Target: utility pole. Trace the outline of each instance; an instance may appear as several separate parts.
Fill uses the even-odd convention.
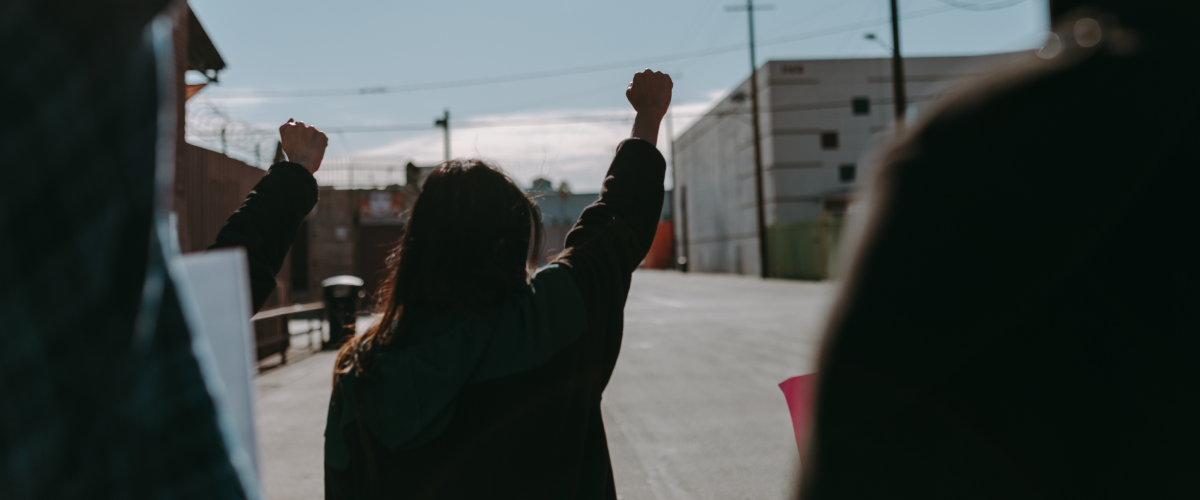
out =
[[[760,277],[768,278],[769,260],[764,202],[763,174],[759,109],[759,103],[755,46],[754,13],[756,9],[752,0],[746,0],[746,4],[742,6],[727,6],[726,11],[746,11],[748,16],[750,60],[751,68],[750,82],[751,114],[754,148],[754,162],[757,229],[760,261]],[[756,10],[770,10],[774,6],[768,5],[760,5]]]
[[[439,119],[435,119],[434,125],[444,129],[444,161],[450,161],[450,144],[449,121],[449,110],[445,108],[443,118]]]
[[[898,0],[890,0],[891,12],[892,40],[892,72],[896,129],[898,133],[904,128],[906,109],[906,94],[903,61],[901,56],[898,9]]]
[[[680,194],[680,214],[682,229],[682,255],[680,258],[680,265],[682,273],[687,273],[689,268],[689,264],[688,256],[690,255],[689,242],[687,203],[687,186],[679,186]]]

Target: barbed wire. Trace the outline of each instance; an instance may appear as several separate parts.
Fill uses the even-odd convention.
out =
[[[206,99],[188,103],[185,116],[185,141],[198,146],[213,150],[260,168],[267,168],[272,161],[278,136],[277,130],[254,125],[233,116],[218,104]]]

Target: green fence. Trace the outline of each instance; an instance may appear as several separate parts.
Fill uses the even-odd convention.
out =
[[[818,219],[775,224],[768,228],[769,276],[778,278],[812,280],[830,279],[843,227],[843,216],[825,214]]]

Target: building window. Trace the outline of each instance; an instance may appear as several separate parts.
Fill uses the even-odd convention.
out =
[[[851,182],[855,181],[856,177],[856,165],[852,164],[844,164],[839,167],[839,178],[842,183]]]
[[[839,137],[837,131],[829,131],[825,132],[822,132],[820,136],[821,140],[821,148],[824,150],[835,150],[839,148]]]
[[[796,75],[803,74],[805,67],[801,64],[785,64],[781,66],[781,73],[785,75]]]
[[[870,100],[866,97],[856,97],[852,99],[853,115],[860,116],[870,114]]]

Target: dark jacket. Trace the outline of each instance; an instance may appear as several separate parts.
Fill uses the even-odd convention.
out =
[[[820,361],[814,436],[804,461],[801,498],[808,500],[879,498],[964,499],[1019,498],[1200,498],[1200,266],[1200,205],[1195,201],[1200,171],[1192,145],[1198,132],[1193,70],[1194,52],[1155,42],[1153,30],[1124,33],[1106,21],[1100,43],[1089,48],[1074,41],[1079,29],[1070,21],[1058,32],[1066,50],[1044,61],[1032,56],[1025,69],[983,84],[951,101],[887,153],[867,202],[869,219],[830,325]]]
[[[566,251],[536,275],[530,288],[500,306],[471,314],[438,316],[417,327],[405,348],[381,356],[371,377],[341,376],[326,429],[326,498],[376,498],[371,490],[378,488],[378,498],[425,498],[616,499],[600,406],[601,396],[616,362],[622,335],[623,312],[632,273],[650,249],[661,209],[665,161],[650,143],[634,138],[620,144],[598,200],[586,209],[565,241]]]
[[[232,214],[217,236],[216,241],[209,249],[236,247],[244,247],[247,255],[254,312],[258,312],[276,286],[276,277],[280,270],[301,223],[318,202],[318,189],[314,176],[301,165],[289,162],[280,162],[271,167],[266,175],[256,185],[236,212]]]

